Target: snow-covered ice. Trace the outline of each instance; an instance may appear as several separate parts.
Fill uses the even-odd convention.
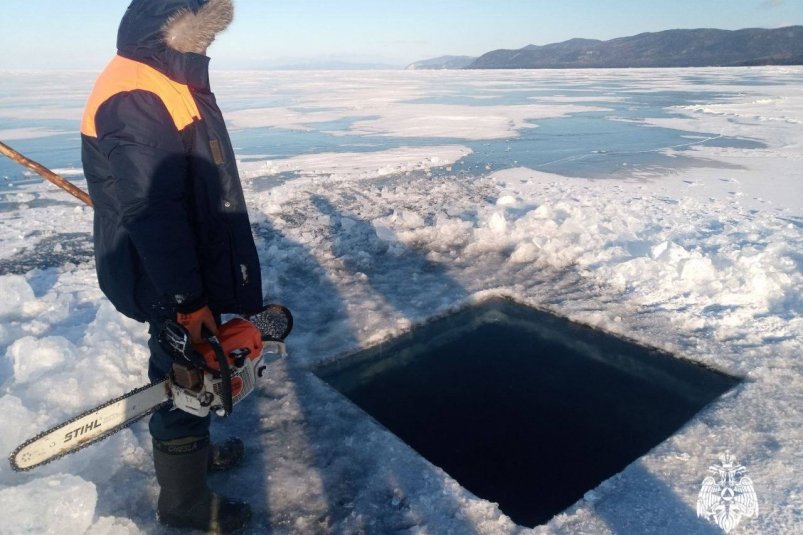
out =
[[[450,165],[471,153],[471,149],[461,146],[437,146],[429,147],[392,149],[385,151],[354,153],[323,153],[304,155],[273,161],[252,161],[239,164],[241,177],[245,180],[284,173],[293,173],[306,177],[319,177],[324,182],[343,181],[355,181],[363,179],[372,179],[416,171],[428,171],[434,167],[442,167]]]
[[[349,128],[335,133],[339,135],[352,134],[403,137],[457,138],[477,140],[515,137],[519,129],[533,127],[529,121],[552,117],[562,117],[572,113],[601,110],[605,108],[564,102],[558,107],[548,101],[512,106],[486,105],[482,106],[448,103],[437,104],[415,101],[429,90],[432,76],[428,73],[412,78],[403,73],[386,73],[382,75],[360,75],[358,80],[350,74],[324,73],[308,77],[298,84],[292,74],[286,76],[297,91],[292,106],[252,107],[235,110],[225,115],[227,120],[233,129],[268,127],[280,127],[293,130],[308,130],[312,124],[349,119],[356,119]]]
[[[4,520],[0,533],[45,533],[55,535],[61,533],[85,533],[93,523],[94,512],[98,498],[95,486],[79,477],[71,475],[58,475],[35,480],[25,484],[0,490],[0,501],[3,505]],[[40,504],[35,515],[30,513],[30,503]]]
[[[229,73],[217,75],[218,96],[236,135],[269,127],[306,132],[323,123],[338,136],[402,139],[397,144],[373,150],[299,151],[281,158],[258,147],[238,147],[249,207],[262,260],[266,299],[289,305],[297,319],[288,359],[271,364],[268,379],[233,418],[215,425],[215,434],[238,433],[248,444],[246,467],[211,482],[222,491],[250,498],[257,512],[253,532],[294,533],[542,534],[719,533],[695,515],[696,498],[708,468],[727,449],[748,469],[759,499],[759,517],[743,521],[736,532],[787,533],[803,532],[803,439],[801,353],[803,346],[803,179],[801,167],[803,68],[576,71],[345,73]],[[469,301],[500,294],[665,350],[746,379],[681,430],[546,525],[530,530],[515,526],[495,505],[472,495],[308,372],[307,367],[390,337]],[[0,190],[0,403],[0,444],[6,453],[34,433],[146,382],[146,329],[116,313],[97,288],[90,248],[91,211],[46,183]],[[0,533],[158,533],[152,512],[155,495],[147,427],[141,422],[102,443],[28,473],[18,474],[0,463],[0,510],[15,522],[0,523]],[[639,128],[681,130],[692,146],[660,149],[655,154],[684,164],[672,169],[634,163],[613,178],[566,176],[521,164],[467,173],[450,170],[462,159],[481,157],[472,141],[514,139],[546,117],[554,120],[611,108],[647,93],[667,94],[666,104],[637,119]],[[20,97],[0,117],[63,119],[74,114],[39,100]],[[78,94],[92,82],[75,74],[49,95]],[[749,146],[693,142],[703,134],[756,142]],[[674,96],[683,91],[700,94],[692,104]],[[465,122],[432,118],[472,117]]]

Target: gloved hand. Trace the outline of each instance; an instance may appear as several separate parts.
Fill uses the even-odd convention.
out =
[[[204,341],[203,330],[205,328],[214,335],[218,336],[218,328],[213,314],[207,305],[204,306],[192,312],[188,313],[178,312],[176,320],[181,325],[186,328],[190,335],[191,341],[194,344],[199,343]]]

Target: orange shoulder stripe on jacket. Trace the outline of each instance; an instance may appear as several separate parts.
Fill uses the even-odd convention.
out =
[[[100,106],[114,96],[123,92],[141,90],[153,93],[161,99],[171,116],[177,129],[181,131],[195,120],[201,118],[200,113],[187,85],[177,83],[150,66],[121,56],[115,56],[98,79],[87,103],[82,120],[81,133],[90,137],[97,137],[95,117]]]

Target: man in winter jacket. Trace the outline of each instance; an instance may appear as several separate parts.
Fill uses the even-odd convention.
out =
[[[230,140],[219,108],[209,88],[207,47],[233,20],[232,0],[132,0],[119,27],[116,56],[99,77],[87,105],[82,125],[82,158],[89,189],[95,207],[94,232],[97,273],[101,289],[122,314],[151,325],[149,378],[154,381],[164,378],[173,363],[156,341],[162,324],[172,318],[185,326],[197,343],[204,329],[217,333],[216,319],[223,313],[251,314],[260,311],[262,304],[260,268]],[[225,470],[240,461],[244,448],[238,438],[217,446],[209,445],[209,418],[200,418],[165,407],[150,418],[156,476],[160,486],[157,517],[165,525],[216,532],[236,531],[247,523],[251,512],[247,504],[227,500],[210,492],[206,482],[207,470]]]

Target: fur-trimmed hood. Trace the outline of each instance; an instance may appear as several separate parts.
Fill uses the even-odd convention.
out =
[[[152,53],[168,48],[184,53],[204,54],[218,33],[226,29],[232,21],[234,9],[232,0],[134,0],[127,9],[119,27],[117,45],[118,50],[129,53],[140,54],[146,50]]]
[[[232,0],[132,0],[119,26],[117,41],[118,54],[145,63],[165,73],[183,83],[190,83],[200,75],[199,70],[204,70],[209,59],[205,57],[207,47],[213,42],[217,34],[226,29],[232,21],[234,8]]]
[[[223,31],[231,24],[234,14],[233,0],[209,0],[197,10],[184,8],[171,15],[163,27],[163,38],[166,45],[171,48],[180,52],[189,52],[199,54],[205,54],[208,47],[214,40],[217,34]]]

